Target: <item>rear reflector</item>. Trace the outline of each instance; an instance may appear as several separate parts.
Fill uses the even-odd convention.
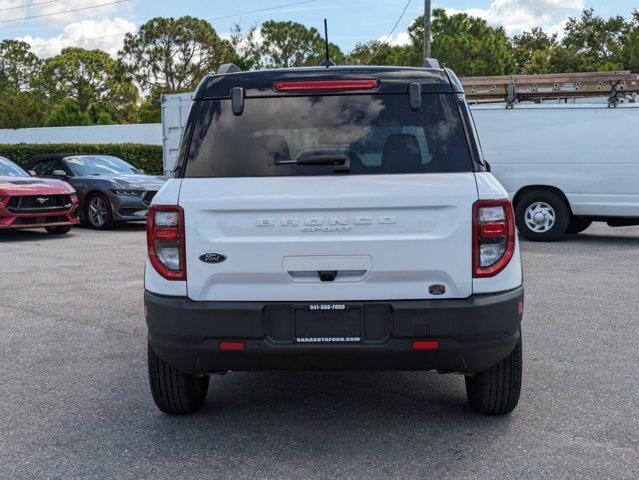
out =
[[[274,83],[274,89],[279,92],[313,92],[336,91],[361,90],[369,90],[377,88],[378,84],[378,79],[359,79],[355,80],[338,80],[316,81],[282,81]]]
[[[505,237],[508,233],[508,225],[504,222],[498,222],[494,223],[482,223],[480,227],[480,236],[483,238],[498,238]]]
[[[523,306],[523,301],[519,301],[518,305],[517,312],[519,315],[523,314],[524,304]]]
[[[430,341],[413,341],[412,345],[412,349],[415,350],[434,350],[438,349],[438,341],[436,340],[432,340]]]
[[[227,351],[242,351],[246,348],[244,342],[236,342],[222,341],[224,342],[220,342],[219,346],[220,350]]]

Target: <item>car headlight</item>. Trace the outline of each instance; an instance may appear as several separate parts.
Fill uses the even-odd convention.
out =
[[[113,190],[113,191],[116,195],[133,197],[136,196],[141,196],[143,191],[139,190]]]

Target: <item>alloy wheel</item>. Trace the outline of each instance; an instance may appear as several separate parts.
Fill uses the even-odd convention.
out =
[[[106,201],[102,196],[96,195],[90,201],[88,207],[88,216],[90,221],[93,226],[98,227],[102,227],[105,223],[107,219],[108,213],[108,209]]]

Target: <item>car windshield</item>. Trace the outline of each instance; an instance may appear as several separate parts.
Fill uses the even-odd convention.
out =
[[[463,172],[471,171],[471,160],[456,97],[451,94],[423,94],[421,108],[415,111],[410,109],[407,95],[353,95],[257,98],[246,98],[243,115],[233,115],[230,99],[207,100],[200,103],[186,165],[185,177],[223,177],[352,174]]]
[[[0,157],[0,176],[23,177],[29,177],[28,173],[20,167],[11,161],[5,158]]]
[[[66,157],[65,160],[74,174],[77,176],[101,175],[106,176],[136,174],[142,173],[141,171],[120,158],[109,156],[95,156],[78,156]]]

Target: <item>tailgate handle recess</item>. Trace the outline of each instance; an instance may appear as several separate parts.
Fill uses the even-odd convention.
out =
[[[337,271],[335,270],[320,270],[322,271],[317,271],[317,273],[322,283],[323,282],[333,282],[335,279],[337,275]]]
[[[283,272],[292,282],[297,283],[315,284],[320,283],[358,283],[364,281],[370,275],[372,268],[372,264],[370,256],[364,255],[355,255],[351,256],[295,256],[285,257],[283,263]]]

